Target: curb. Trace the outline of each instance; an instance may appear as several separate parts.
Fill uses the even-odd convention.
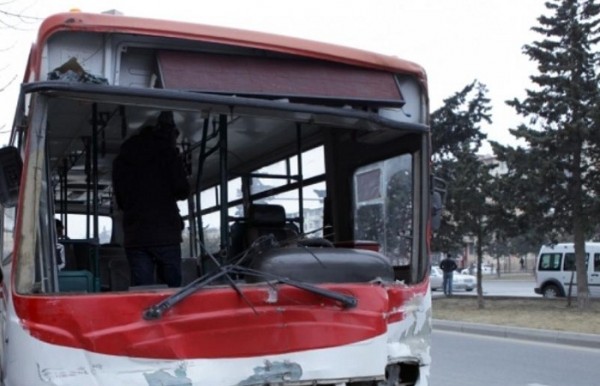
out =
[[[600,335],[548,330],[514,327],[508,327],[497,325],[484,324],[433,319],[433,330],[439,330],[466,333],[505,338],[568,345],[598,349],[600,348]]]

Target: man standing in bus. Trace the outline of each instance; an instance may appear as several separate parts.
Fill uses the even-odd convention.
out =
[[[446,258],[440,262],[440,268],[443,272],[443,286],[444,294],[448,296],[452,295],[452,289],[453,273],[457,268],[457,264],[452,258],[451,254],[449,252]]]
[[[140,132],[124,142],[113,164],[113,187],[117,204],[123,213],[124,248],[130,265],[132,286],[149,285],[155,284],[157,279],[171,287],[181,286],[181,247],[183,223],[177,204],[177,200],[183,200],[188,197],[190,189],[183,161],[176,146],[178,131],[175,124],[172,112],[161,112],[156,124],[143,127]]]

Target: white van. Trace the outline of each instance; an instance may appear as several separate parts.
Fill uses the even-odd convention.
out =
[[[575,269],[575,256],[573,243],[562,243],[553,245],[543,245],[537,258],[535,271],[536,277],[536,284],[535,293],[541,294],[545,297],[562,297],[568,295],[569,287],[572,280],[571,294],[576,297],[577,291],[577,285]],[[586,256],[586,261],[588,276],[588,285],[590,296],[600,297],[600,242],[588,242],[585,244]]]

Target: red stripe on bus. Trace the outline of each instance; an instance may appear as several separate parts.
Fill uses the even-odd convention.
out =
[[[270,304],[265,287],[244,288],[245,301],[229,288],[202,290],[177,304],[160,319],[152,321],[143,320],[142,313],[147,307],[165,298],[169,292],[131,293],[49,297],[15,297],[15,306],[24,326],[32,336],[45,342],[110,355],[167,359],[248,357],[340,346],[362,341],[386,334],[388,321],[385,317],[390,309],[397,308],[402,304],[389,305],[388,290],[378,285],[327,286],[328,288],[357,296],[358,304],[356,308],[345,309],[335,302],[295,288],[280,287],[277,303]],[[393,296],[398,302],[404,296]]]

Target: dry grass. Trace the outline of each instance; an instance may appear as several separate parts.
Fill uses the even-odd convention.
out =
[[[563,331],[567,331],[596,334],[600,334],[600,300],[593,300],[590,311],[582,312],[578,310],[576,300],[572,301],[571,307],[567,307],[567,299],[519,298],[484,298],[484,309],[478,309],[476,296],[455,296],[451,297],[433,297],[433,317],[437,319],[501,325]]]

